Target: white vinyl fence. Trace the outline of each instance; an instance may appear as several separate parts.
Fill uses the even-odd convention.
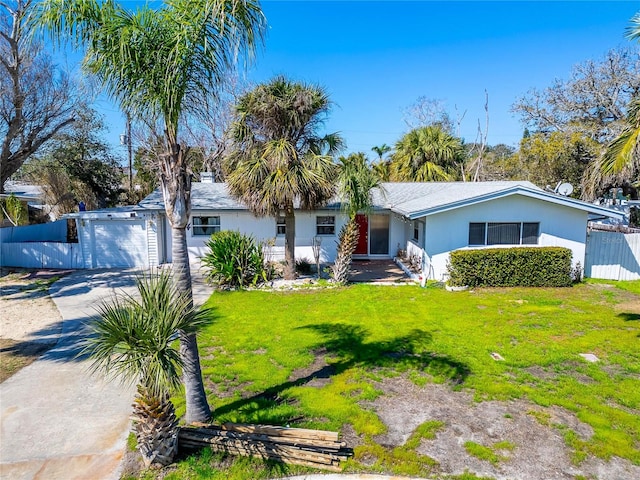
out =
[[[36,225],[15,227],[7,227],[0,229],[0,266],[7,267],[38,268],[65,269],[73,269],[82,268],[82,254],[78,243],[66,243],[67,231],[67,219],[54,222]]]
[[[39,268],[64,269],[74,269],[83,268],[83,263],[82,256],[79,244],[75,243],[49,242],[30,242],[8,243],[2,242],[1,249],[0,265],[6,267]]]
[[[640,280],[640,233],[624,233],[600,231],[588,231],[585,261],[585,277],[615,280]]]

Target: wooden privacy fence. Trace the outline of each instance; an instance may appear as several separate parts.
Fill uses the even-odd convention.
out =
[[[585,259],[585,277],[615,280],[640,280],[640,233],[624,233],[592,230],[588,232]]]
[[[211,425],[200,425],[181,428],[178,436],[180,447],[195,448],[210,447],[213,451],[244,456],[252,456],[279,461],[284,463],[300,465],[333,471],[341,471],[340,462],[353,455],[353,451],[346,447],[345,443],[339,441],[338,433],[334,432],[272,426],[229,424],[219,426]]]

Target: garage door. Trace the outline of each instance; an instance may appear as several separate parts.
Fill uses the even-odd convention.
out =
[[[98,221],[93,224],[94,229],[93,234],[94,241],[93,258],[93,268],[140,267],[148,267],[148,246],[144,220],[137,219],[129,220]]]

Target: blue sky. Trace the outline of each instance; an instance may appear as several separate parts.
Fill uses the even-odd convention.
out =
[[[323,85],[335,104],[326,124],[327,132],[340,131],[347,142],[347,152],[364,151],[374,158],[371,147],[383,144],[393,145],[408,128],[403,119],[403,111],[421,96],[442,100],[452,114],[466,112],[459,132],[468,143],[476,139],[478,120],[484,125],[485,89],[489,96],[489,144],[504,143],[517,146],[524,128],[510,109],[515,100],[534,87],[544,89],[556,79],[568,79],[573,66],[589,59],[602,59],[610,48],[635,46],[623,37],[629,20],[640,8],[639,1],[494,1],[433,2],[429,1],[265,1],[261,3],[269,24],[266,44],[245,76],[252,82],[261,82],[281,73],[292,79]],[[109,136],[116,139],[124,124],[112,106],[100,101],[112,129]]]

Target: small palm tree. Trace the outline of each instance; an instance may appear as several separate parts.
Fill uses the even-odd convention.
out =
[[[335,133],[319,137],[318,132],[332,104],[323,89],[314,85],[292,82],[283,77],[277,77],[268,83],[260,85],[241,97],[236,108],[237,120],[234,125],[233,140],[233,150],[226,161],[226,178],[230,192],[258,216],[272,216],[285,215],[285,279],[295,279],[295,208],[314,209],[326,203],[335,193],[334,181],[336,166],[332,157],[342,146],[342,138]]]
[[[414,129],[407,133],[397,142],[392,159],[392,176],[397,181],[423,182],[428,181],[444,181],[452,179],[456,164],[463,155],[463,148],[460,140],[446,132],[440,126],[428,126]]]
[[[138,448],[146,466],[170,464],[177,452],[177,422],[174,407],[169,398],[169,393],[180,384],[180,370],[183,365],[176,343],[179,331],[195,334],[196,330],[210,319],[210,312],[205,309],[195,310],[188,295],[181,293],[174,287],[169,273],[141,276],[136,280],[140,299],[125,295],[101,304],[98,308],[99,317],[88,328],[92,334],[87,341],[82,353],[92,358],[92,370],[104,372],[108,376],[137,383],[137,394],[134,401],[133,419]]]
[[[332,268],[332,275],[335,282],[339,284],[345,284],[349,279],[349,273],[353,254],[357,246],[359,238],[359,228],[355,216],[360,212],[366,213],[370,211],[373,203],[372,192],[373,188],[380,188],[380,179],[369,165],[365,153],[356,153],[340,159],[340,168],[338,176],[338,192],[344,202],[345,209],[349,216],[349,220],[340,231],[336,259]]]

